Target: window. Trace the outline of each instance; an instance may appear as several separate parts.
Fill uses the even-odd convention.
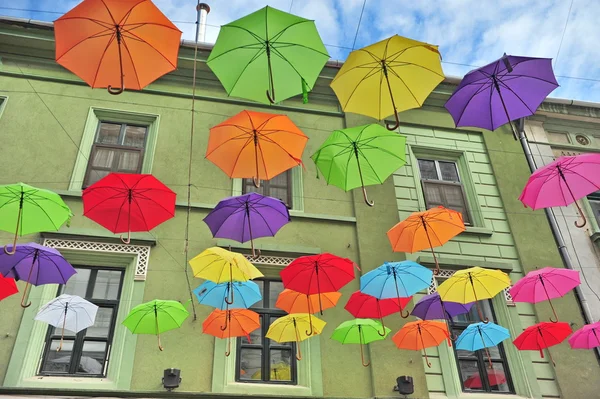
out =
[[[256,192],[266,196],[270,196],[282,200],[290,210],[293,206],[292,183],[292,174],[291,169],[274,177],[270,180],[265,180],[260,182],[260,187],[258,188],[254,186],[253,179],[242,179],[242,194],[253,192]]]
[[[462,183],[461,182],[456,162],[424,159],[418,159],[418,163],[426,206],[429,209],[441,206],[461,212],[464,221],[467,225],[471,224],[471,219],[468,210],[468,204]]]
[[[600,224],[600,191],[597,191],[587,196],[588,201],[592,210],[594,216],[599,226]]]
[[[245,337],[239,338],[236,347],[236,382],[247,382],[297,385],[297,379],[295,350],[295,343],[278,343],[265,337],[268,327],[278,318],[287,314],[283,311],[275,308],[275,303],[279,294],[284,289],[282,281],[268,280],[254,280],[260,287],[264,298],[250,309],[260,314],[261,327],[250,334],[250,341]]]
[[[497,345],[499,346],[487,348],[492,364],[491,369],[485,348],[474,352],[454,349],[458,365],[458,370],[461,381],[463,392],[470,392],[507,393],[515,393],[510,374],[506,355],[502,344]],[[467,326],[472,323],[481,321],[478,315],[477,309],[474,305],[468,314],[459,315],[453,318],[453,331],[456,336],[460,335]],[[478,302],[485,317],[489,318],[490,322],[496,322],[491,300],[483,300]]]
[[[83,186],[84,188],[94,183],[112,172],[129,173],[141,173],[148,127],[144,126],[137,126],[124,123],[103,122],[99,123],[94,141],[89,158]]]
[[[63,346],[61,352],[56,351],[60,343],[62,329],[50,326],[48,330],[44,352],[39,374],[44,375],[69,375],[99,377],[105,377],[119,303],[123,278],[123,270],[114,268],[103,268],[76,266],[77,273],[64,285],[59,288],[59,294],[77,295],[95,304],[99,307],[94,325],[76,334],[65,330]]]

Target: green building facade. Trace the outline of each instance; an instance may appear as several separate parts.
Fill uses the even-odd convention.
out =
[[[600,369],[593,351],[573,351],[564,343],[550,349],[557,366],[537,352],[519,352],[510,341],[491,351],[494,368],[506,377],[492,386],[469,379],[487,364],[482,354],[458,352],[444,344],[426,351],[431,368],[421,353],[397,349],[390,338],[370,344],[365,350],[371,366],[362,367],[357,345],[343,345],[329,339],[334,327],[352,316],[342,308],[352,292],[359,289],[358,277],[386,261],[410,259],[432,268],[434,258],[426,251],[410,254],[392,253],[385,231],[413,212],[438,204],[462,211],[469,223],[465,232],[437,250],[442,271],[426,292],[419,293],[414,300],[435,291],[438,283],[458,269],[473,266],[502,269],[515,281],[537,267],[562,265],[543,212],[526,211],[517,198],[529,174],[520,146],[503,128],[495,132],[455,128],[443,105],[457,83],[449,78],[433,92],[423,108],[402,113],[399,131],[407,137],[407,164],[381,185],[368,188],[375,207],[366,207],[360,191],[344,192],[316,178],[315,165],[309,158],[332,130],[374,122],[370,119],[342,112],[329,84],[340,66],[332,61],[325,67],[307,105],[298,97],[270,107],[227,97],[219,82],[204,63],[211,49],[200,46],[191,167],[192,174],[189,249],[190,258],[213,245],[250,255],[249,246],[214,238],[202,220],[221,198],[245,192],[247,186],[243,180],[229,178],[205,158],[209,128],[245,109],[286,114],[309,137],[303,165],[277,178],[271,190],[287,198],[292,221],[274,237],[255,241],[262,254],[254,263],[264,274],[263,320],[279,316],[273,304],[280,289],[279,271],[298,256],[328,252],[351,259],[362,267],[355,280],[343,288],[340,303],[321,317],[328,323],[323,334],[300,343],[304,358],[276,375],[265,377],[255,359],[269,355],[272,363],[287,361],[293,353],[290,347],[273,346],[258,333],[255,347],[234,341],[231,356],[226,357],[227,342],[202,333],[202,322],[212,309],[195,304],[195,313],[180,328],[161,335],[164,351],[158,351],[155,336],[133,336],[121,323],[132,307],[155,298],[188,302],[187,272],[193,288],[200,284],[186,267],[185,252],[194,44],[181,45],[178,68],[140,92],[127,91],[118,96],[90,88],[54,62],[52,24],[0,18],[0,134],[3,139],[0,184],[23,182],[58,192],[75,214],[69,227],[20,239],[57,248],[79,271],[66,288],[53,285],[34,287],[29,297],[33,305],[22,310],[17,294],[0,303],[0,398],[27,396],[68,397],[93,396],[112,397],[289,397],[372,398],[403,397],[393,390],[398,376],[412,376],[416,398],[594,398],[600,390]],[[176,216],[148,233],[132,234],[132,243],[126,246],[115,236],[82,215],[81,189],[111,170],[151,173],[177,193]],[[68,336],[62,352],[55,351],[59,337],[50,335],[47,325],[33,320],[38,308],[62,291],[105,301],[97,325],[83,336]],[[482,305],[487,313],[516,336],[525,328],[551,316],[547,305],[514,304],[507,292]],[[554,302],[560,316],[577,328],[584,324],[579,304],[572,293]],[[167,393],[161,382],[164,369],[180,368],[182,381],[178,389]],[[385,319],[394,334],[408,320],[395,315]],[[1,233],[2,244],[10,242],[11,234]],[[465,325],[458,319],[455,332]]]

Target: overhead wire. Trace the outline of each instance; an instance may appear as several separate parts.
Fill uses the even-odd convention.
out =
[[[574,1],[575,0],[571,0],[567,15],[567,16],[559,44],[558,48],[557,53],[553,61],[554,65],[555,69],[556,67],[557,61],[560,54],[560,53],[565,36],[571,13]]]
[[[356,43],[363,16],[367,0],[364,0],[363,3],[359,18],[358,22],[357,27],[354,38],[353,43],[351,50],[354,50]]]

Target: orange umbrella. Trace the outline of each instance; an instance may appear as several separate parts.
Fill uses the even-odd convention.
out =
[[[54,22],[57,62],[81,78],[93,88],[107,87],[110,94],[119,94],[126,88],[140,90],[161,76],[176,69],[181,31],[149,0],[85,0]]]
[[[240,309],[222,310],[216,309],[203,321],[203,333],[211,335],[221,339],[228,338],[228,348],[225,355],[229,356],[231,349],[231,338],[245,336],[250,341],[250,333],[260,327],[260,318],[258,313],[245,309]]]
[[[434,274],[439,274],[439,266],[436,255],[433,248],[444,245],[449,240],[465,230],[465,226],[461,213],[456,211],[439,206],[423,212],[416,212],[390,229],[387,233],[388,238],[392,246],[393,251],[413,253],[428,248],[430,248],[433,255],[436,267]]]
[[[310,331],[305,331],[308,336],[314,334],[311,315],[319,311],[334,307],[335,307],[342,294],[338,292],[331,292],[316,294],[305,294],[289,289],[284,289],[279,295],[275,305],[276,307],[285,311],[288,313],[306,313],[309,315]]]
[[[430,347],[434,347],[440,345],[445,339],[451,347],[450,337],[447,326],[445,322],[425,320],[417,320],[419,321],[410,322],[405,325],[391,338],[398,348],[418,351]],[[426,352],[424,351],[427,366],[431,368],[431,364],[428,359]]]
[[[211,128],[206,157],[232,178],[252,178],[256,187],[259,187],[260,180],[268,180],[289,169],[302,164],[301,158],[308,138],[286,115],[269,114],[245,110],[231,118]]]

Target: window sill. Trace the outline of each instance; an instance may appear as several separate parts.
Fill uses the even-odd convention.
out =
[[[309,387],[297,385],[287,385],[283,384],[279,385],[275,384],[245,383],[233,382],[225,385],[224,393],[228,393],[248,395],[268,394],[269,395],[281,395],[287,397],[291,396],[306,397],[313,396],[313,392]]]
[[[442,393],[430,393],[430,399],[448,399],[452,398],[463,399],[527,399],[527,397],[513,394],[489,393],[468,393],[462,392],[457,395],[448,396]]]
[[[36,376],[21,380],[20,387],[37,388],[54,388],[58,389],[63,388],[74,389],[97,390],[116,390],[117,387],[115,382],[107,378],[79,377],[40,376]]]
[[[466,230],[462,233],[460,234],[470,234],[479,235],[492,236],[493,234],[493,230],[488,228],[471,226],[466,226]]]

